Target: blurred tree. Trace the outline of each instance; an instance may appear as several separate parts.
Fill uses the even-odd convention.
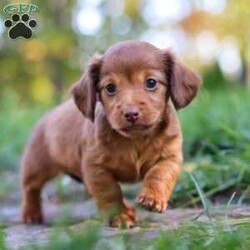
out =
[[[77,79],[79,68],[77,64],[72,64],[71,58],[75,57],[79,59],[79,54],[77,50],[77,36],[71,27],[72,11],[75,1],[71,0],[50,0],[45,1],[33,1],[31,2],[39,6],[40,11],[32,15],[38,22],[38,28],[34,32],[33,38],[30,40],[18,39],[13,41],[8,38],[7,31],[2,35],[2,48],[0,51],[0,75],[2,76],[1,83],[1,92],[8,88],[18,91],[22,96],[26,100],[49,101],[53,95],[58,103],[61,99],[64,87],[68,85]],[[1,18],[5,19],[10,17],[1,11]],[[9,3],[11,1],[3,1],[2,6]],[[26,3],[31,1],[25,1]]]
[[[206,11],[199,8],[194,4],[192,11],[183,19],[178,23],[181,27],[186,33],[191,35],[196,36],[203,31],[210,31],[216,35],[221,41],[227,37],[234,37],[239,44],[240,54],[241,59],[242,69],[240,73],[239,82],[245,85],[248,83],[249,71],[249,58],[248,54],[250,48],[249,45],[250,34],[249,30],[250,24],[249,18],[250,14],[249,1],[247,0],[241,0],[237,1],[231,0],[227,0],[227,3],[223,12],[218,14],[219,13],[209,13]],[[194,0],[193,3],[198,2]]]
[[[79,9],[85,1],[65,0],[51,0],[41,1],[35,0],[31,3],[38,5],[40,9],[38,13],[34,13],[33,16],[38,22],[38,27],[31,40],[18,39],[14,41],[10,40],[7,35],[7,29],[2,36],[2,48],[0,51],[0,75],[2,76],[0,88],[1,92],[9,88],[19,93],[24,100],[46,101],[50,101],[52,97],[58,103],[66,90],[78,78],[90,55],[97,51],[101,52],[111,44],[121,40],[136,38],[145,27],[140,15],[140,0],[126,0],[119,2],[123,7],[123,12],[119,15],[115,15],[113,10],[112,1],[100,1],[99,8],[101,10],[104,20],[100,31],[94,35],[83,35],[72,27],[72,22]],[[0,17],[5,20],[9,16],[0,11]],[[10,1],[3,0],[1,8]],[[27,0],[24,2],[32,2]],[[16,1],[11,2],[16,3]]]
[[[227,0],[227,4],[225,9],[223,13],[217,18],[216,17],[215,30],[216,34],[220,37],[231,36],[235,37],[239,43],[240,47],[240,52],[242,63],[242,70],[240,80],[243,84],[247,84],[249,80],[249,60],[248,56],[250,47],[249,48],[250,33],[249,26],[250,28],[250,23],[249,19],[250,15],[249,0],[240,0],[236,1],[232,0]]]
[[[85,0],[80,1],[72,0],[46,0],[42,1],[34,0],[22,0],[25,2],[32,2],[40,7],[40,11],[32,16],[38,21],[38,27],[34,33],[34,37],[30,40],[18,39],[14,41],[10,40],[7,35],[7,29],[0,37],[0,73],[1,77],[0,88],[1,93],[7,89],[11,89],[19,94],[22,98],[22,100],[29,101],[35,100],[45,102],[52,99],[58,102],[72,83],[76,81],[83,70],[85,63],[91,55],[97,51],[102,52],[111,44],[121,40],[130,39],[139,39],[141,35],[148,30],[161,30],[163,35],[165,29],[180,29],[185,32],[185,36],[194,38],[205,30],[209,30],[221,40],[228,36],[233,36],[237,38],[239,42],[242,63],[241,82],[247,82],[248,69],[249,60],[248,56],[249,46],[248,42],[250,34],[249,31],[249,22],[250,10],[248,7],[248,0],[228,1],[224,12],[217,14],[210,13],[201,8],[202,0],[189,0],[191,8],[182,20],[167,22],[157,25],[146,22],[142,14],[144,7],[151,1],[147,0],[120,0],[122,1],[110,0],[95,1]],[[95,7],[101,15],[101,26],[95,34],[85,34],[79,30],[74,24],[75,17],[81,9],[88,5],[95,5]],[[3,0],[1,3],[1,9],[5,4],[16,3],[16,0]],[[3,20],[10,17],[2,12],[0,12],[0,18]],[[163,41],[168,40],[164,36]]]
[[[224,90],[229,87],[232,86],[232,83],[224,77],[222,72],[217,62],[210,67],[206,69],[204,69],[203,76],[203,88],[207,89],[208,90],[217,90],[221,91]]]
[[[214,26],[214,20],[213,16],[209,13],[203,10],[198,9],[198,11],[195,7],[190,13],[189,15],[188,15],[179,22],[180,27],[187,33],[193,36],[195,36],[202,32],[204,30],[213,30]]]

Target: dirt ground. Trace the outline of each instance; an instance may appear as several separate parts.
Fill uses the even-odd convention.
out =
[[[20,210],[21,194],[19,188],[14,189],[6,196],[7,198],[0,200],[0,225],[6,229],[6,243],[9,249],[17,249],[24,248],[35,243],[40,245],[47,244],[53,231],[52,225],[63,221],[65,227],[78,231],[88,227],[91,224],[99,223],[97,210],[92,200],[87,194],[83,186],[72,181],[66,178],[63,182],[62,191],[58,192],[58,183],[52,183],[48,185],[43,193],[43,204],[46,223],[42,225],[29,226],[22,224],[20,217]],[[138,214],[141,221],[136,228],[125,230],[119,230],[104,226],[102,232],[102,238],[107,238],[114,237],[120,234],[125,234],[134,236],[140,234],[140,237],[155,238],[159,232],[165,231],[176,228],[179,226],[192,224],[194,220],[203,221],[208,220],[204,212],[200,208],[192,209],[169,209],[163,214],[159,214],[148,212],[142,209],[138,208]],[[237,219],[238,222],[240,218],[250,218],[250,207],[242,206],[231,206],[228,212],[228,216],[231,222]],[[225,207],[218,207],[213,210],[213,219],[220,221],[225,220]],[[135,195],[139,186],[134,186],[127,189],[125,186],[124,192],[133,203]]]

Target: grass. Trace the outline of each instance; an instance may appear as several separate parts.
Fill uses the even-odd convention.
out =
[[[209,219],[207,223],[202,223],[195,220],[189,225],[181,226],[174,230],[160,232],[150,240],[138,234],[128,235],[123,233],[113,238],[102,238],[101,228],[90,227],[77,233],[68,229],[62,235],[57,233],[57,228],[49,243],[42,247],[36,246],[30,248],[35,249],[149,249],[186,249],[247,249],[250,244],[250,224],[249,219],[228,220],[228,210],[232,204],[247,204],[250,200],[250,121],[249,114],[250,106],[249,97],[250,92],[242,89],[229,89],[222,91],[211,91],[203,90],[195,102],[179,113],[184,137],[185,166],[172,198],[172,204],[176,207],[203,206],[205,213]],[[1,133],[0,142],[0,175],[7,170],[17,171],[18,164],[22,150],[34,124],[50,106],[29,106],[21,105],[17,97],[10,93],[1,98],[0,109],[0,129]],[[214,202],[215,198],[226,205],[224,221],[218,223],[213,216]],[[9,192],[11,186],[2,177],[0,192],[0,197]],[[0,229],[0,249],[6,249],[4,242],[4,229]]]
[[[0,249],[3,250],[7,249],[5,242],[5,236],[6,236],[4,231],[0,226]]]
[[[250,221],[247,219],[242,219],[231,221],[227,218],[227,213],[233,199],[234,195],[230,198],[226,206],[225,221],[219,222],[215,220],[212,216],[211,210],[213,209],[210,202],[201,188],[196,178],[190,173],[190,177],[202,201],[203,206],[207,216],[209,218],[208,222],[204,222],[195,220],[188,225],[181,225],[176,229],[164,231],[159,229],[158,233],[155,235],[144,234],[143,229],[140,231],[135,231],[131,234],[127,231],[117,231],[116,236],[110,237],[103,237],[100,226],[86,226],[84,230],[79,231],[66,229],[56,228],[49,242],[41,246],[32,246],[28,249],[34,249],[39,250],[43,249],[50,250],[60,250],[67,249],[78,250],[87,249],[89,250],[94,249],[115,250],[119,249],[140,250],[189,250],[198,249],[231,250],[240,249],[245,250],[249,249],[250,241]]]
[[[0,200],[2,200],[11,190],[16,189],[19,184],[19,181],[14,182],[12,178],[6,178],[6,176],[11,176],[13,172],[18,173],[19,166],[21,154],[23,150],[24,146],[28,139],[35,123],[49,107],[51,105],[43,105],[45,106],[37,105],[29,106],[22,104],[16,95],[12,92],[4,92],[0,99],[0,129],[1,133],[0,140],[0,176],[1,180],[0,189]]]
[[[205,192],[207,196],[212,197],[223,193],[230,196],[236,190],[236,197],[239,203],[248,202],[250,201],[250,138],[250,120],[249,115],[250,105],[249,98],[250,92],[246,90],[236,88],[234,89],[226,89],[223,91],[203,91],[194,103],[184,110],[180,112],[180,118],[182,126],[184,138],[184,150],[186,162],[184,169],[187,173],[194,171],[199,180],[199,184]],[[197,192],[191,184],[191,180],[185,172],[177,185],[173,200],[178,201],[178,205],[187,206],[200,202],[200,199]]]
[[[250,105],[249,98],[250,92],[239,88],[230,88],[222,91],[208,91],[204,89],[193,103],[179,112],[184,138],[184,144],[185,164],[183,173],[176,187],[172,201],[175,206],[188,206],[200,203],[200,198],[189,177],[186,173],[195,171],[197,177],[200,185],[208,197],[213,197],[227,191],[229,196],[236,190],[237,203],[249,202],[250,198],[250,186],[249,182],[250,176],[250,124],[249,115]],[[11,170],[16,171],[19,165],[21,153],[25,144],[29,137],[35,122],[53,105],[36,105],[30,106],[22,104],[16,95],[11,92],[3,94],[0,103],[0,129],[1,133],[0,142],[0,176],[2,171]],[[0,196],[5,195],[5,190],[9,188],[9,183],[2,183],[0,190]]]
[[[12,92],[6,92],[1,96],[0,105],[0,129],[1,133],[0,142],[0,172],[4,170],[13,170],[17,169],[20,161],[20,156],[22,152],[24,146],[28,139],[34,124],[48,108],[49,105],[45,106],[37,105],[29,106],[21,104],[21,103],[17,96]]]
[[[101,227],[87,227],[87,229],[77,233],[75,231],[69,230],[58,235],[58,231],[54,234],[49,242],[45,245],[37,247],[31,247],[31,249],[41,250],[39,249],[56,250],[71,249],[76,250],[87,249],[89,250],[94,249],[115,250],[119,249],[140,250],[179,250],[198,249],[233,250],[237,249],[248,250],[250,243],[250,221],[247,219],[230,221],[228,217],[228,211],[234,198],[235,192],[230,198],[226,205],[225,220],[221,222],[216,221],[212,214],[213,206],[202,189],[197,179],[191,174],[188,175],[198,193],[206,214],[208,218],[208,222],[203,222],[195,220],[189,225],[180,225],[177,229],[164,231],[159,230],[158,234],[155,236],[151,236],[149,240],[142,232],[129,234],[123,231],[119,234],[111,238],[102,238]]]
[[[96,228],[91,228],[78,233],[71,231],[69,231],[63,234],[63,238],[58,235],[56,237],[52,237],[50,242],[42,246],[31,246],[30,249],[42,250],[62,250],[66,249],[77,250],[89,250],[93,249],[112,250],[122,249],[137,250],[189,250],[198,249],[231,250],[239,249],[244,250],[248,250],[250,242],[250,225],[241,225],[235,226],[233,230],[229,232],[223,227],[219,225],[212,231],[210,227],[203,224],[196,223],[191,226],[182,226],[175,230],[171,230],[163,232],[159,232],[157,236],[152,239],[148,239],[139,234],[130,235],[122,233],[120,235],[110,238],[102,238],[100,229]]]

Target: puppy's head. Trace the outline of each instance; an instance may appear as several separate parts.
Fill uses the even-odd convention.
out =
[[[135,135],[146,134],[150,133],[161,121],[168,101],[170,96],[176,109],[182,108],[189,104],[196,94],[200,83],[199,77],[190,69],[177,60],[171,52],[167,50],[161,50],[145,42],[133,41],[125,41],[117,44],[108,49],[103,56],[94,56],[90,61],[87,71],[81,80],[73,87],[72,92],[75,102],[80,111],[89,119],[94,120],[95,105],[98,98],[102,103],[106,116],[112,128],[124,136],[131,137]]]

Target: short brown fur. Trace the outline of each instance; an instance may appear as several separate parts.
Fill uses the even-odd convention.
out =
[[[179,175],[182,162],[182,137],[178,119],[175,110],[185,107],[195,96],[201,81],[194,72],[178,61],[170,51],[161,50],[147,43],[135,41],[124,41],[113,46],[103,55],[95,56],[91,59],[85,75],[73,86],[72,91],[73,98],[59,106],[44,116],[36,127],[23,155],[21,169],[23,197],[22,212],[23,220],[27,223],[43,223],[43,216],[40,197],[41,190],[45,183],[56,176],[61,172],[75,176],[83,180],[89,192],[93,196],[100,211],[108,219],[111,226],[118,227],[124,226],[129,227],[133,226],[137,220],[134,208],[124,200],[118,182],[133,182],[143,180],[143,186],[138,195],[137,202],[146,209],[157,212],[164,212]],[[109,94],[106,86],[111,83],[116,86],[116,94]],[[156,81],[156,88],[152,89],[147,84],[150,78]]]

